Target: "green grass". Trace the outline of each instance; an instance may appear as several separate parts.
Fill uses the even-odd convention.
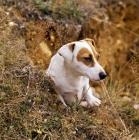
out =
[[[43,11],[49,15],[51,15],[53,19],[57,20],[58,19],[75,19],[81,21],[83,18],[82,10],[84,7],[84,5],[80,5],[76,2],[73,0],[62,0],[58,1],[50,0],[46,1],[38,0],[34,0],[34,4],[35,8],[37,8]]]

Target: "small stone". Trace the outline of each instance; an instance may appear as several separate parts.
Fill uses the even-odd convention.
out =
[[[130,92],[123,92],[119,95],[124,96],[128,96],[129,97],[130,96]]]
[[[6,95],[6,93],[4,92],[1,93],[1,98],[3,99]]]
[[[126,103],[126,104],[131,102],[132,100],[132,99],[126,96],[125,95],[122,99],[123,102]]]
[[[36,32],[34,31],[33,30],[31,34],[33,35],[36,35]]]
[[[13,22],[9,22],[9,26],[17,26],[19,25]]]

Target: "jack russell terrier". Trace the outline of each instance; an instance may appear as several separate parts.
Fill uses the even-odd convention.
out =
[[[93,96],[93,92],[89,84],[89,79],[95,81],[99,81],[104,79],[107,75],[104,70],[97,61],[99,59],[100,55],[96,52],[94,40],[86,38],[86,39],[70,43],[62,46],[58,51],[51,59],[50,65],[46,71],[46,73],[54,82],[57,88],[58,96],[59,98],[66,107],[68,103],[69,104],[75,102],[78,100],[80,104],[84,106],[88,105],[93,106],[98,106],[101,104],[101,100]],[[81,102],[83,98],[88,101],[82,104]]]

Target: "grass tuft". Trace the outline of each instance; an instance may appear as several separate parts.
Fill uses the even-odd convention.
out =
[[[73,0],[69,1],[70,0],[62,0],[58,1],[50,0],[46,1],[40,0],[34,0],[34,6],[39,9],[43,11],[49,15],[50,15],[54,18],[53,19],[57,20],[58,19],[74,19],[74,18],[78,20],[81,20],[83,16],[81,15],[84,15],[80,12],[83,10],[81,9],[85,6],[77,4],[78,3]]]

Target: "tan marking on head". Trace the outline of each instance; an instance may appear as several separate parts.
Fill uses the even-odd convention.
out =
[[[95,47],[96,47],[95,42],[93,39],[92,39],[87,38],[83,40],[87,42],[85,43],[89,43],[88,44],[91,48],[93,52],[94,56],[96,59],[97,60],[99,60],[100,55],[99,54],[96,50]]]
[[[69,44],[69,48],[72,53],[74,51],[75,43],[71,43],[73,44]]]
[[[93,67],[94,65],[94,58],[91,52],[86,48],[81,48],[83,49],[80,49],[77,55],[77,60],[80,62],[82,62],[86,65],[90,67]],[[87,61],[87,58],[89,60],[90,58],[90,61]]]

